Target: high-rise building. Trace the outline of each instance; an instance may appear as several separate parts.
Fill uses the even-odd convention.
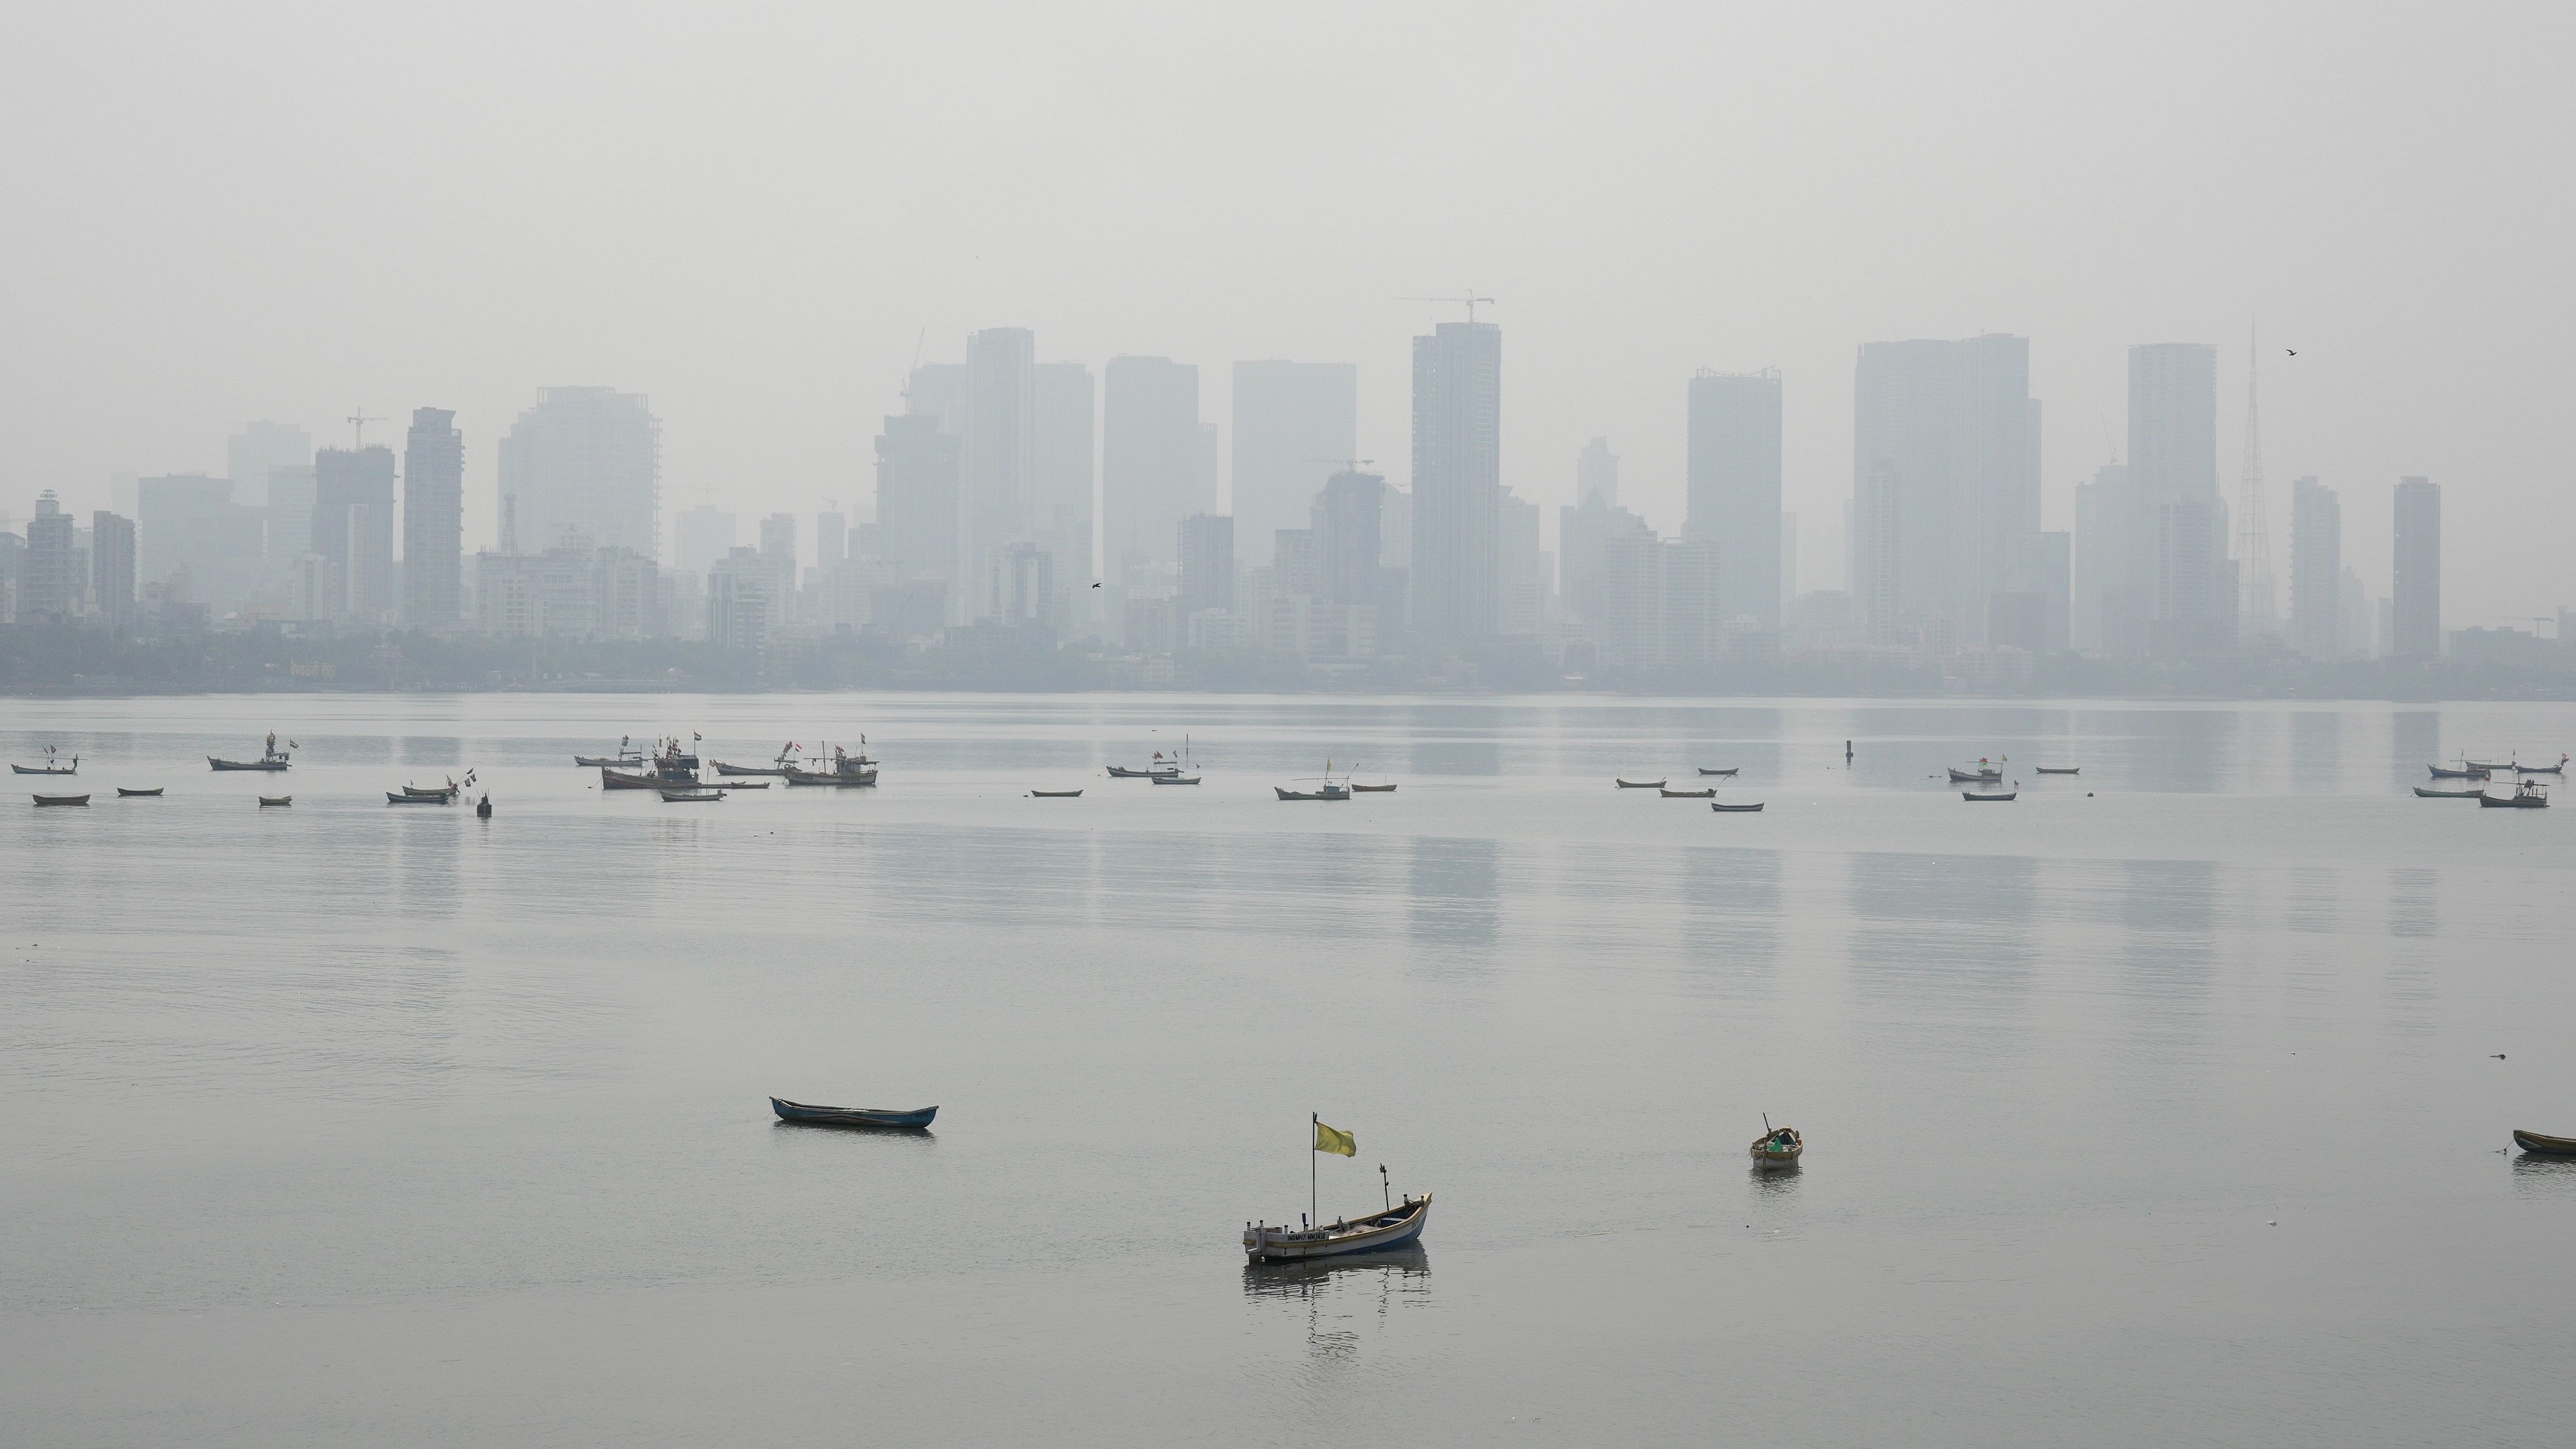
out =
[[[121,632],[133,627],[136,601],[136,531],[134,521],[109,511],[94,511],[91,535],[91,598],[101,622],[111,630]]]
[[[847,521],[845,515],[837,511],[825,511],[818,514],[816,530],[816,570],[827,575],[847,558]]]
[[[1496,324],[1472,322],[1438,324],[1433,334],[1414,338],[1412,495],[1414,503],[1410,609],[1412,628],[1426,640],[1460,642],[1494,638],[1499,629],[1500,467],[1500,335]]]
[[[1597,640],[1605,622],[1607,597],[1603,591],[1609,565],[1607,546],[1613,539],[1655,539],[1655,532],[1641,517],[1618,505],[1618,461],[1604,438],[1596,437],[1577,456],[1575,472],[1576,505],[1560,508],[1558,564],[1558,593],[1568,614],[1592,627]]]
[[[1575,507],[1580,508],[1588,505],[1596,498],[1609,505],[1618,504],[1619,478],[1619,460],[1611,451],[1606,437],[1595,437],[1588,442],[1578,455],[1575,472]]]
[[[737,523],[736,514],[702,503],[675,515],[673,556],[676,571],[682,575],[702,578],[716,560],[725,556],[736,545]]]
[[[1798,514],[1785,511],[1781,516],[1780,565],[1781,594],[1784,601],[1795,599],[1800,592],[1799,553],[1800,543]]]
[[[774,513],[760,522],[759,529],[759,552],[776,569],[784,571],[791,577],[797,565],[796,520],[790,513]]]
[[[1265,360],[1235,362],[1232,372],[1232,511],[1255,566],[1269,563],[1273,532],[1304,517],[1316,493],[1335,472],[1356,466],[1357,368],[1352,364]]]
[[[498,493],[515,517],[518,542],[540,552],[575,536],[595,546],[627,548],[646,558],[660,557],[660,479],[659,424],[644,395],[620,393],[608,387],[541,388],[537,405],[521,413],[499,448]]]
[[[2442,558],[2440,489],[2425,477],[2403,477],[2394,492],[2394,547],[2390,608],[2391,630],[2385,649],[2392,657],[2426,659],[2440,656],[2443,646],[2441,619]]]
[[[1189,514],[1214,512],[1218,504],[1211,431],[1200,421],[1198,368],[1165,358],[1121,356],[1107,362],[1103,420],[1102,502],[1105,567],[1117,585],[1139,572],[1174,566],[1178,521]]]
[[[2076,485],[2071,631],[2072,647],[2088,653],[2129,659],[2145,653],[2148,621],[2152,613],[2154,549],[2152,530],[2126,464],[2101,465],[2091,481]]]
[[[1498,632],[1504,636],[1524,638],[1539,634],[1547,619],[1549,583],[1541,534],[1542,510],[1538,504],[1515,496],[1508,488],[1503,491],[1498,513]]]
[[[449,410],[417,408],[407,435],[403,464],[403,621],[414,628],[451,629],[461,623],[463,438]]]
[[[2237,590],[2233,571],[2220,566],[2229,557],[2226,507],[2217,487],[2215,347],[2204,344],[2138,344],[2129,349],[2128,441],[2130,481],[2145,518],[2154,520],[2152,577],[2155,582],[2146,644],[2156,653],[2198,657],[2234,646],[2238,591],[2219,599],[2215,589]],[[2174,556],[2175,547],[2191,550],[2190,556]]]
[[[1689,381],[1687,397],[1687,537],[1716,544],[1718,605],[1727,620],[1750,618],[1762,632],[1777,632],[1781,618],[1782,389],[1776,369],[1742,376],[1702,371]]]
[[[1089,366],[1078,362],[1039,363],[1034,370],[1034,492],[1030,534],[1054,556],[1057,585],[1071,584],[1076,592],[1087,594],[1086,584],[1097,577],[1093,564],[1096,420],[1095,382]]]
[[[265,516],[266,556],[272,570],[293,569],[312,549],[313,510],[316,497],[316,476],[312,462],[295,465],[276,465],[267,469]]]
[[[939,414],[925,411],[886,417],[876,445],[876,540],[882,559],[905,577],[924,575],[953,579],[958,560],[960,439],[942,428]],[[921,390],[916,383],[913,400],[921,400]]]
[[[18,617],[22,622],[40,619],[69,620],[81,616],[89,582],[79,574],[75,519],[61,508],[52,490],[41,492],[27,530],[25,554],[19,565]]]
[[[2295,480],[2291,492],[2291,541],[2290,596],[2292,645],[2300,654],[2319,659],[2334,658],[2346,653],[2346,634],[2341,615],[2344,571],[2341,556],[2342,526],[2339,498],[2311,475]]]
[[[1031,538],[1035,493],[1035,385],[1034,334],[1026,328],[987,328],[967,337],[964,412],[960,424],[960,510],[957,575],[966,585],[952,593],[952,623],[968,622],[977,611],[975,582],[987,578],[1002,546]]]
[[[229,613],[256,582],[266,552],[265,511],[231,502],[232,481],[200,474],[138,479],[137,486],[137,568],[140,584],[162,590],[163,596],[204,605],[214,618]],[[174,576],[181,574],[183,587],[174,595],[169,590]]]
[[[329,561],[338,572],[341,592],[334,615],[366,626],[379,623],[394,606],[392,570],[396,465],[391,448],[376,444],[362,449],[322,448],[315,456],[316,482],[312,550]]]
[[[1237,557],[1235,551],[1235,520],[1229,515],[1193,514],[1181,520],[1179,541],[1181,575],[1179,601],[1184,617],[1206,610],[1233,611],[1236,601]]]
[[[1989,597],[2028,585],[2017,573],[2037,558],[2039,404],[2028,395],[2028,339],[1992,334],[1959,341],[1908,341],[1865,344],[1857,363],[1853,529],[1854,592],[1864,638],[1871,643],[1911,642],[1939,653],[1980,641]]]
[[[1384,511],[1388,490],[1383,476],[1347,466],[1334,470],[1310,501],[1309,520],[1313,551],[1313,595],[1331,606],[1381,608],[1385,583],[1382,564]]]
[[[273,422],[249,422],[227,439],[227,473],[233,484],[232,501],[243,506],[264,507],[270,502],[269,479],[272,470],[279,467],[302,467],[312,463],[313,442],[301,427]]]

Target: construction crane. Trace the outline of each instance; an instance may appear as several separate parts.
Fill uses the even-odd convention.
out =
[[[1404,296],[1393,299],[1407,301],[1458,303],[1466,305],[1469,321],[1472,325],[1476,320],[1475,308],[1478,304],[1494,304],[1495,298],[1475,294],[1471,285],[1464,296]]]
[[[381,422],[388,419],[381,417],[367,417],[361,407],[355,414],[345,419],[353,424],[354,440],[354,447],[363,450],[363,427],[370,422]]]

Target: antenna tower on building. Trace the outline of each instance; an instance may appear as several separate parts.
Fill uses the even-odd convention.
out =
[[[2245,425],[2245,450],[2237,506],[2237,559],[2240,576],[2240,634],[2247,639],[2271,635],[2278,628],[2277,600],[2268,547],[2268,525],[2260,452],[2257,383],[2259,348],[2249,327],[2248,404]]]

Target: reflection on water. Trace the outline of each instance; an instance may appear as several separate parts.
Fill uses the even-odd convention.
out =
[[[1303,1314],[1309,1367],[1317,1369],[1337,1368],[1353,1362],[1366,1336],[1388,1330],[1400,1310],[1430,1306],[1429,1264],[1426,1250],[1418,1242],[1396,1249],[1319,1262],[1246,1265],[1243,1278],[1246,1303],[1257,1308],[1276,1303]]]
[[[2517,1152],[2512,1161],[2512,1185],[2516,1199],[2528,1201],[2546,1200],[2562,1204],[2576,1201],[2576,1157],[2556,1157]]]
[[[2442,717],[2438,710],[2399,710],[2391,716],[2391,774],[2396,783],[2406,786],[2427,783],[2427,766],[2456,757],[2458,750],[2445,750],[2441,737]]]
[[[1500,848],[1496,840],[1418,838],[1412,841],[1410,867],[1410,919],[1412,936],[1416,941],[1464,949],[1492,947],[1499,935]]]

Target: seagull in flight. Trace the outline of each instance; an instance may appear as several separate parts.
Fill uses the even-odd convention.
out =
[[[2294,356],[2298,355],[2296,349],[2285,349],[2289,356]]]

